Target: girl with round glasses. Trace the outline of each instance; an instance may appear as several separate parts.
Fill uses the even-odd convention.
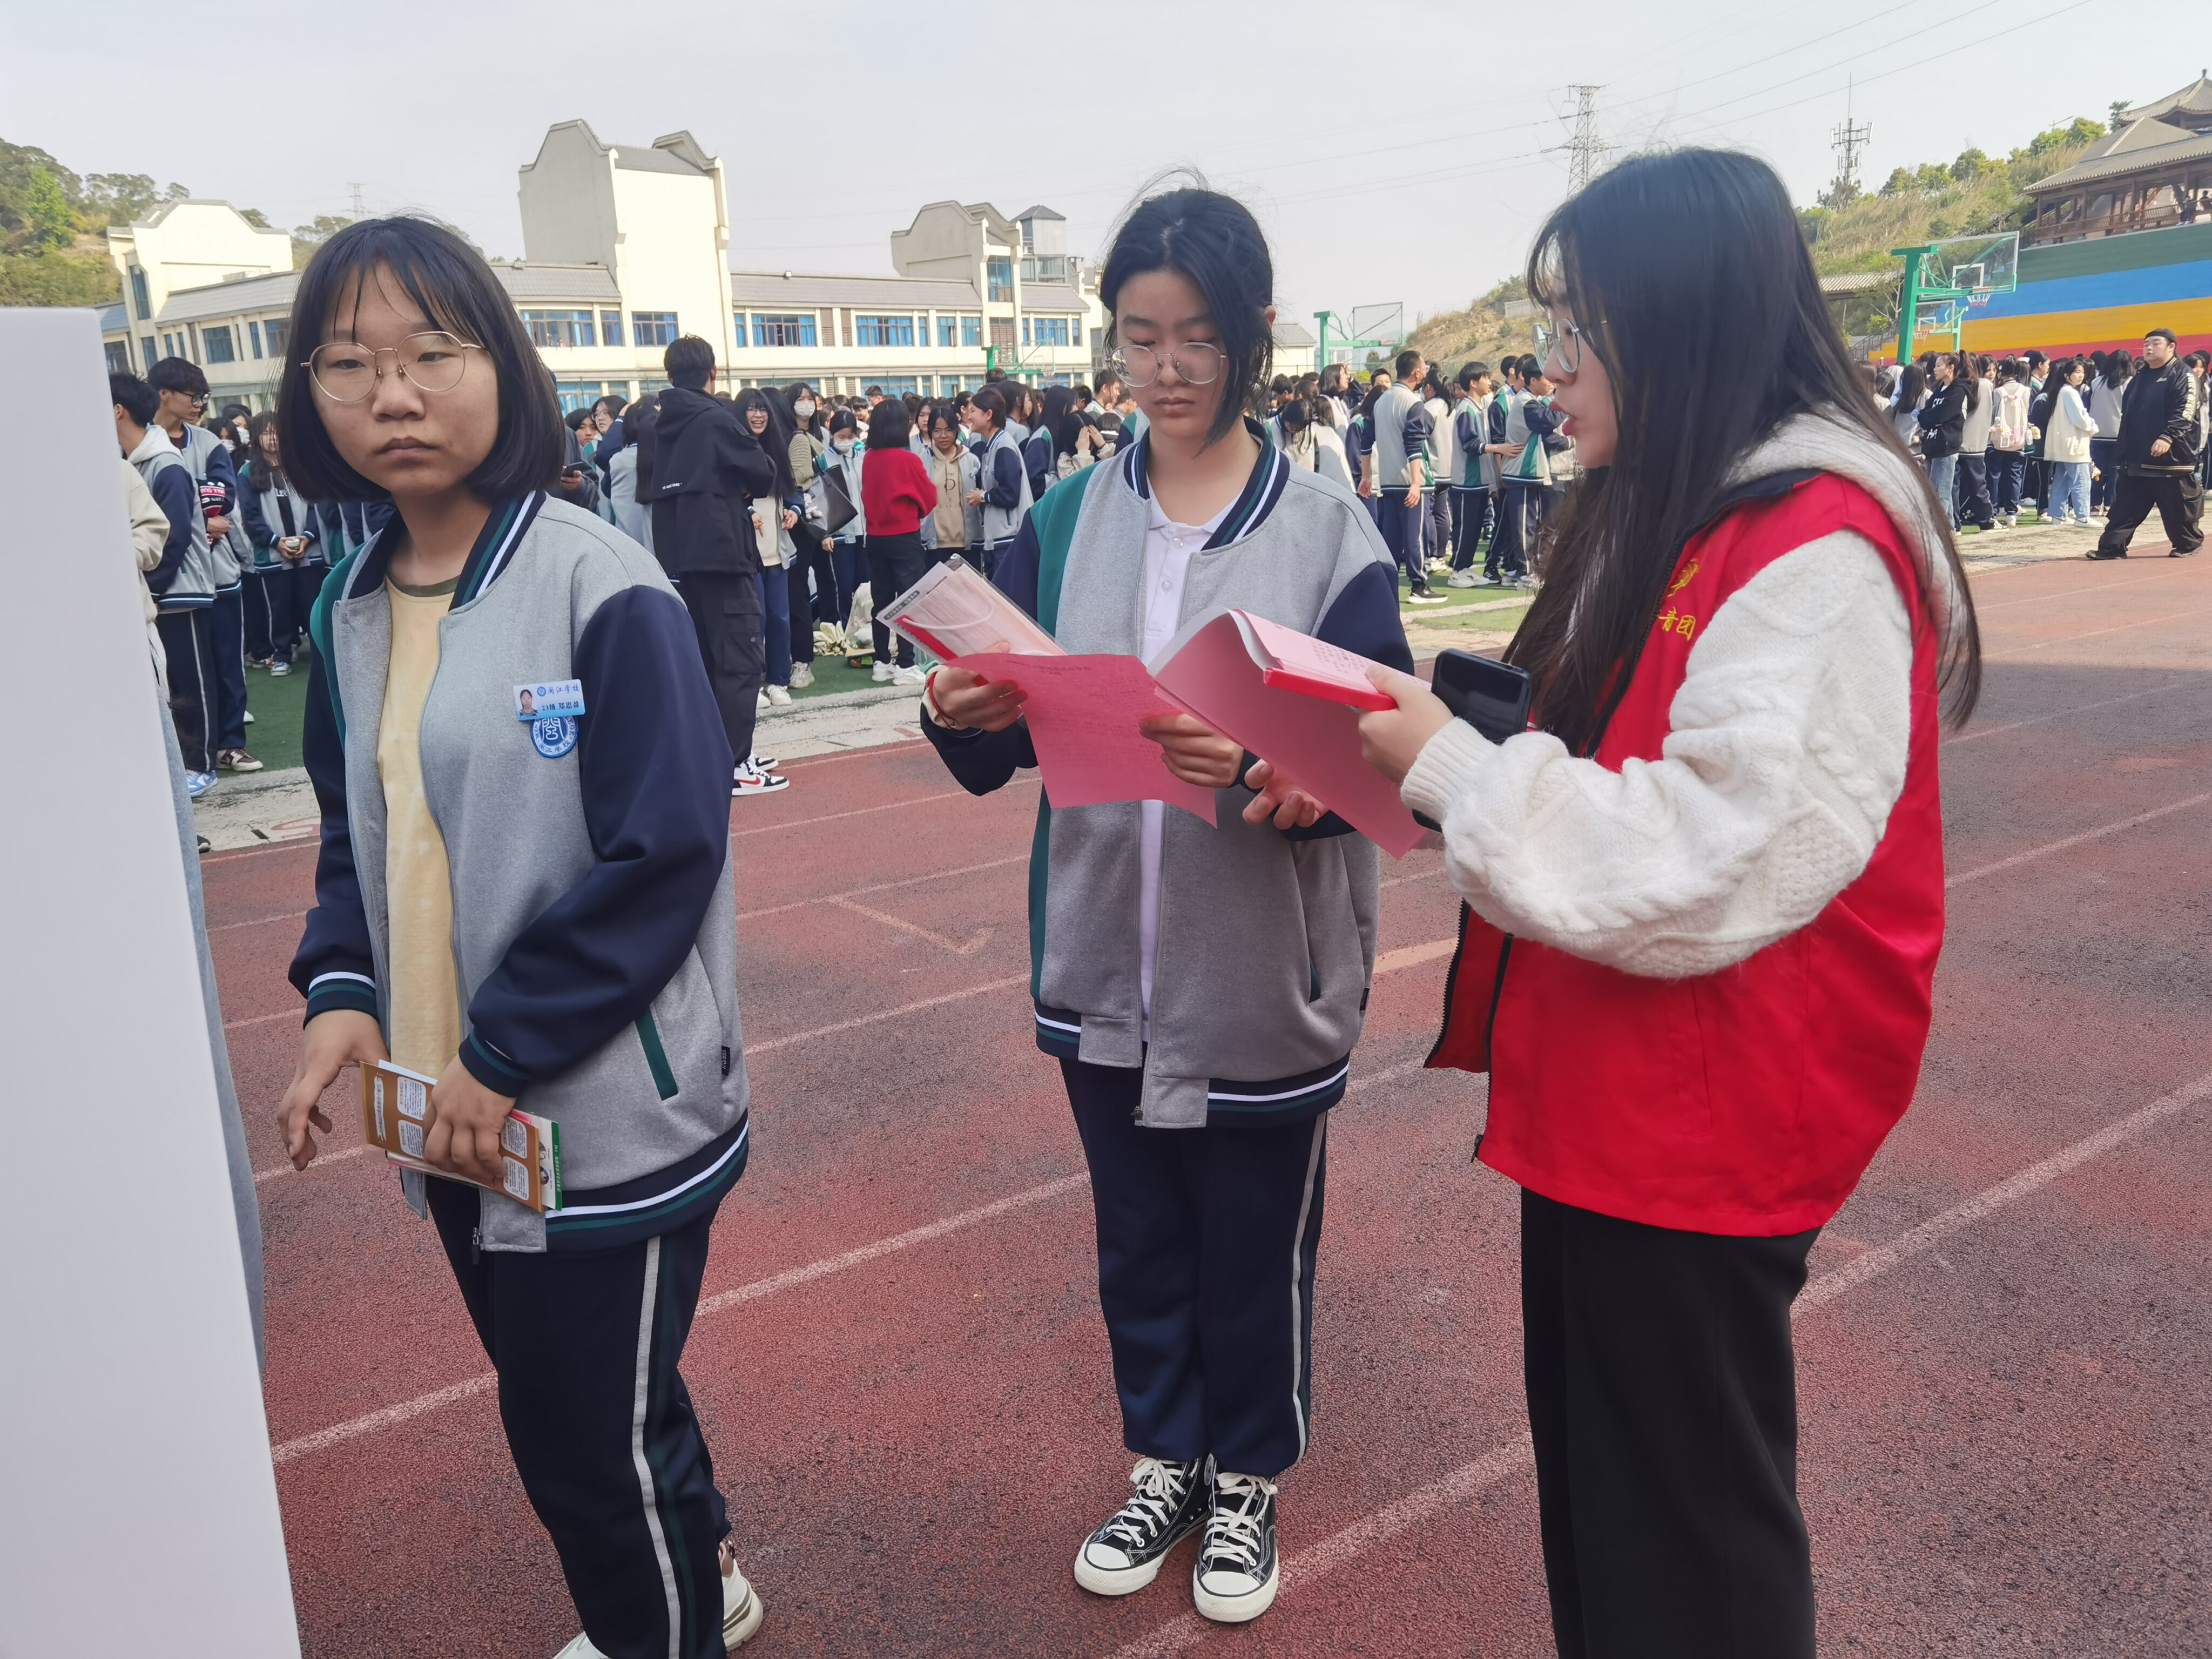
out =
[[[307,1003],[299,1066],[277,1115],[288,1155],[303,1169],[331,1126],[319,1101],[348,1063],[386,1060],[432,1078],[422,1158],[459,1180],[403,1174],[406,1202],[434,1223],[499,1385],[500,1415],[521,1483],[555,1545],[584,1632],[564,1653],[719,1654],[759,1628],[762,1607],[722,1543],[730,1528],[678,1363],[705,1267],[711,1220],[746,1162],[747,1085],[738,1043],[727,799],[732,760],[685,610],[652,556],[597,516],[550,497],[566,438],[550,380],[490,268],[456,235],[428,222],[398,217],[352,224],[319,250],[297,288],[276,422],[285,472],[313,501],[390,503],[390,521],[331,572],[312,612],[313,661],[302,746],[323,818],[315,897],[289,976]],[[542,1213],[506,1196],[507,1116],[517,1106],[558,1123],[565,1201]]]
[[[1534,679],[1533,729],[1494,744],[1409,677],[1386,677],[1399,707],[1361,718],[1369,757],[1443,833],[1448,876],[1465,903],[1434,1065],[1489,1073],[1481,1161],[1520,1185],[1525,1382],[1558,1652],[1680,1659],[1813,1659],[1814,1580],[1796,1481],[1798,1431],[1790,1316],[1813,1245],[1914,1095],[1945,921],[1939,741],[1972,709],[1978,682],[1978,630],[1948,511],[1869,398],[1827,311],[1783,181],[1753,157],[1695,149],[1626,161],[1557,210],[1535,238],[1528,288],[1555,319],[1553,404],[1585,469],[1555,520],[1542,588],[1507,654]]]
[[[1245,822],[1249,754],[1195,719],[1178,714],[1145,722],[1170,774],[1215,793],[1215,825],[1156,801],[1042,808],[1032,867],[1035,1029],[1040,1048],[1059,1063],[1091,1175],[1104,1313],[1134,1491],[1074,1552],[1078,1583],[1100,1595],[1127,1595],[1149,1584],[1179,1539],[1202,1531],[1191,1583],[1198,1611],[1218,1621],[1255,1619],[1277,1593],[1276,1482],[1309,1445],[1315,1255],[1322,1218],[1328,1110],[1342,1097],[1371,979],[1378,894],[1377,848],[1307,800],[1286,799],[1268,823]],[[1158,658],[1226,607],[1237,607],[1408,670],[1389,552],[1358,501],[1340,483],[1290,463],[1249,414],[1266,385],[1272,349],[1272,264],[1261,232],[1241,204],[1208,191],[1182,189],[1141,203],[1117,235],[1100,283],[1122,375],[1147,420],[1139,439],[1044,495],[993,572],[994,581],[1070,649]],[[1018,684],[942,666],[925,687],[928,734],[956,779],[983,794],[1036,763]]]

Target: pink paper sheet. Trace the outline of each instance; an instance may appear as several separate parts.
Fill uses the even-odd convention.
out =
[[[1362,759],[1356,710],[1344,704],[1264,683],[1261,666],[1254,662],[1232,616],[1224,612],[1191,637],[1157,673],[1158,685],[1204,720],[1273,765],[1394,857],[1401,857],[1419,842],[1424,833],[1400,798],[1398,788]]]
[[[1139,658],[1116,654],[1036,655],[979,652],[953,659],[959,665],[997,680],[1017,683],[1027,695],[1024,707],[1048,799],[1056,808],[1130,800],[1157,799],[1184,808],[1211,825],[1216,823],[1214,792],[1179,781],[1166,769],[1160,746],[1138,731],[1140,720],[1155,714],[1181,712],[1159,690]]]

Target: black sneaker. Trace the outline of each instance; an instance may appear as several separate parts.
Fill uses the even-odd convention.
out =
[[[1074,1574],[1079,1587],[1103,1595],[1117,1596],[1130,1594],[1152,1583],[1170,1550],[1206,1519],[1212,1487],[1204,1459],[1185,1462],[1144,1457],[1137,1464],[1130,1478],[1136,1490],[1127,1504],[1085,1540],[1074,1562]]]
[[[1198,1613],[1215,1622],[1240,1623],[1256,1619],[1270,1607],[1280,1584],[1276,1528],[1276,1485],[1272,1480],[1217,1471],[1212,1486],[1212,1501],[1193,1577],[1194,1599]]]
[[[2085,556],[2091,561],[2102,561],[2127,558],[2128,555],[2125,550],[2107,552],[2100,546],[2090,550]]]

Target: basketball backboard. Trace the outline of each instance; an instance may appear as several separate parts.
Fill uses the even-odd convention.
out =
[[[1352,307],[1346,321],[1354,342],[1377,346],[1396,346],[1402,342],[1404,336],[1402,301]]]
[[[1947,239],[1934,244],[1923,264],[1923,279],[1929,291],[1948,290],[1962,295],[2013,292],[2016,287],[2020,237],[2017,230]]]

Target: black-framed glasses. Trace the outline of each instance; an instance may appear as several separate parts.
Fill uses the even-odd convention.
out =
[[[1117,348],[1110,362],[1131,388],[1148,387],[1158,378],[1162,362],[1171,363],[1179,379],[1190,385],[1211,385],[1221,374],[1226,354],[1218,346],[1207,342],[1188,342],[1164,352],[1139,343]]]
[[[425,392],[451,392],[464,377],[470,353],[483,349],[438,330],[406,336],[397,347],[370,349],[355,342],[327,342],[317,347],[304,362],[319,392],[336,403],[358,402],[372,394],[385,372],[382,360],[390,355],[395,372]]]

